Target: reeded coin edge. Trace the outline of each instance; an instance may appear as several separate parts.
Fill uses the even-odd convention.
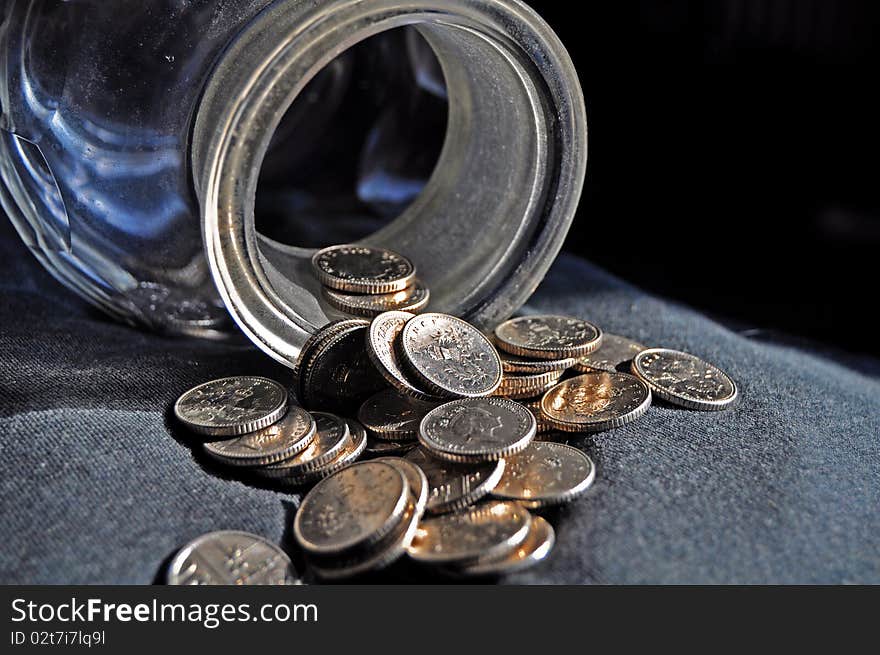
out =
[[[348,292],[372,294],[391,293],[400,291],[411,285],[416,276],[417,270],[411,259],[399,253],[383,248],[353,244],[341,244],[319,250],[313,254],[311,261],[313,271],[322,285],[341,291]],[[405,276],[389,281],[378,281],[368,278],[348,278],[344,279],[327,273],[317,264],[321,256],[327,253],[345,247],[361,247],[384,252],[399,258],[409,265],[409,271]]]
[[[293,565],[292,561],[285,551],[275,544],[260,536],[245,531],[225,530],[220,530],[204,534],[192,540],[179,549],[167,566],[165,580],[166,585],[178,586],[174,579],[179,576],[179,570],[190,553],[206,542],[221,535],[244,537],[263,543],[285,560],[289,578],[299,581],[299,575]]]
[[[651,389],[660,399],[675,405],[688,409],[700,411],[720,411],[731,407],[739,397],[739,388],[735,381],[723,370],[711,363],[687,352],[661,348],[651,348],[638,353],[632,360],[630,368],[634,375]],[[647,378],[637,361],[642,356],[657,352],[669,352],[693,358],[715,369],[729,381],[732,386],[733,392],[731,397],[715,401],[700,400],[674,393],[664,388]]]
[[[609,419],[581,421],[577,422],[563,420],[554,416],[544,408],[544,403],[548,396],[559,386],[569,383],[578,378],[572,378],[553,387],[544,394],[541,401],[541,411],[544,420],[556,430],[573,433],[594,433],[619,428],[632,423],[643,416],[652,405],[652,389],[637,376],[635,379],[642,383],[646,396],[640,405],[629,412]],[[582,374],[583,376],[594,375],[616,375],[634,377],[627,374],[600,372]]]
[[[173,409],[176,418],[191,431],[205,436],[227,436],[232,437],[254,432],[274,424],[286,413],[288,406],[288,392],[282,385],[270,379],[259,376],[231,376],[202,383],[182,394],[175,403]],[[204,387],[221,382],[243,379],[263,381],[281,390],[282,394],[278,407],[261,418],[239,423],[230,423],[208,424],[197,422],[184,416],[180,409],[180,405],[186,397]]]
[[[553,448],[569,450],[587,461],[589,465],[589,472],[586,478],[573,487],[564,491],[550,495],[524,498],[515,494],[504,493],[499,488],[503,481],[503,477],[491,494],[498,499],[509,501],[519,502],[529,509],[535,509],[568,503],[580,496],[592,487],[596,477],[596,466],[592,459],[585,453],[579,449],[562,443],[548,441],[539,443]]]

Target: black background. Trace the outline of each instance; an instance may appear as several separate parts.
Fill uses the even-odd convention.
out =
[[[851,1],[744,0],[593,3],[532,0],[531,4],[549,21],[569,49],[579,71],[587,103],[590,132],[590,158],[586,191],[567,247],[646,289],[692,304],[740,328],[794,334],[856,352],[878,352],[869,317],[877,295],[875,287],[880,238],[878,57],[879,3]]]

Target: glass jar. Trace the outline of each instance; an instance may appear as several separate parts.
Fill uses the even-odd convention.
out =
[[[561,247],[580,197],[586,165],[586,120],[582,95],[573,65],[554,33],[531,9],[516,0],[160,0],[144,3],[108,3],[101,0],[7,0],[0,9],[0,201],[29,248],[55,277],[99,307],[124,320],[167,332],[211,336],[224,333],[229,315],[264,352],[291,366],[310,333],[340,315],[323,302],[308,262],[316,246],[355,241],[387,247],[411,257],[432,294],[431,309],[455,314],[486,327],[510,315],[532,295]]]

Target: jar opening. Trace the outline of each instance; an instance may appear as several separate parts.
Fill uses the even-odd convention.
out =
[[[582,95],[572,64],[551,30],[530,10],[517,1],[421,0],[329,0],[323,3],[280,2],[268,9],[226,52],[207,87],[193,135],[193,163],[209,262],[217,287],[230,312],[249,337],[277,360],[292,364],[309,333],[339,315],[321,300],[320,285],[309,269],[312,250],[294,235],[280,241],[254,217],[260,168],[273,160],[269,149],[287,112],[312,84],[332,84],[333,61],[371,38],[401,27],[416,31],[441,68],[447,98],[446,129],[436,164],[420,191],[394,218],[361,240],[409,255],[432,294],[431,310],[457,314],[485,328],[514,312],[533,292],[560,248],[574,214],[586,165],[586,131]],[[332,234],[330,242],[350,241]]]

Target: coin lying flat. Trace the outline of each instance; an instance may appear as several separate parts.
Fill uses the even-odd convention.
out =
[[[294,535],[301,547],[309,553],[319,555],[339,554],[352,549],[368,547],[378,542],[398,527],[403,518],[410,496],[410,490],[404,474],[397,468],[388,464],[374,461],[351,465],[318,483],[303,500],[294,520]]]
[[[598,327],[586,321],[564,316],[544,315],[542,316],[529,316],[512,319],[498,326],[495,331],[496,342],[501,349],[512,354],[529,357],[556,359],[567,357],[578,357],[586,355],[598,349],[602,341],[602,332]]]
[[[415,277],[415,267],[409,259],[397,253],[377,247],[357,245],[337,245],[316,252],[312,260],[313,268],[318,278],[323,285],[342,291],[371,294],[390,293],[402,290],[411,285]]]
[[[432,393],[446,397],[477,397],[490,395],[498,388],[502,379],[502,368],[500,359],[493,345],[479,330],[462,320],[444,314],[428,313],[412,319],[406,324],[401,335],[401,349],[409,368]]]
[[[502,351],[499,353],[505,373],[522,373],[527,374],[544,373],[550,371],[564,371],[575,366],[579,361],[577,357],[566,357],[555,359],[543,359],[522,357]]]
[[[260,537],[249,533],[232,531],[221,531],[203,535],[188,544],[178,552],[169,565],[166,581],[167,585],[290,585],[301,584],[290,559],[280,548]]]
[[[491,501],[460,512],[422,520],[408,550],[412,558],[423,563],[447,565],[452,564],[474,564],[507,555],[524,542],[531,526],[532,518],[527,509],[516,503]]]
[[[203,447],[206,453],[223,463],[236,466],[254,466],[270,464],[284,460],[305,450],[315,437],[316,431],[316,424],[311,414],[299,407],[291,406],[285,416],[278,422],[261,430],[222,441],[204,443]]]
[[[395,467],[403,474],[407,480],[412,497],[415,503],[416,512],[420,515],[424,513],[427,506],[429,495],[429,483],[425,473],[421,468],[410,460],[404,458],[390,457],[378,458],[372,461],[385,463]]]
[[[690,409],[709,411],[721,410],[730,406],[737,398],[738,390],[733,380],[725,373],[716,367],[688,353],[665,349],[649,349],[638,354],[634,359],[632,365],[633,373],[648,385],[657,396],[666,401]]]
[[[423,417],[436,406],[436,403],[430,403],[405,396],[392,389],[386,389],[370,397],[360,408],[358,412],[358,419],[372,434],[376,439],[385,439],[393,441],[404,440],[416,440],[419,426]]]
[[[569,432],[598,432],[623,426],[636,420],[646,412],[651,403],[651,392],[641,380],[629,374],[603,373],[586,374],[564,381],[546,393],[541,401],[541,409],[546,421],[556,429]]]
[[[358,294],[345,293],[324,287],[322,293],[329,304],[339,310],[357,316],[374,317],[384,312],[396,310],[416,313],[425,309],[430,302],[430,291],[417,279],[410,287],[392,293]]]
[[[577,360],[573,367],[580,372],[593,372],[598,371],[617,372],[621,366],[631,361],[637,354],[646,349],[643,345],[627,338],[604,332],[602,344],[596,351]]]
[[[355,549],[341,556],[319,557],[314,555],[309,557],[311,568],[321,577],[327,580],[337,580],[383,569],[396,561],[405,554],[416,532],[421,515],[417,507],[417,501],[411,492],[409,502],[398,527],[371,547]]]
[[[337,416],[321,412],[314,412],[313,416],[316,423],[316,435],[312,441],[305,450],[293,457],[279,463],[258,468],[253,471],[264,477],[279,479],[292,478],[297,478],[322,468],[334,460],[350,442],[350,430],[347,422]]]
[[[537,391],[558,380],[565,371],[555,370],[541,373],[525,374],[506,374],[497,392],[502,395],[506,392]]]
[[[428,413],[421,422],[419,440],[423,447],[438,458],[461,463],[495,461],[523,450],[532,440],[536,433],[536,421],[531,412],[521,405],[505,398],[493,397],[458,400],[442,405]]]
[[[200,434],[212,436],[234,436],[259,430],[279,420],[287,410],[287,391],[277,383],[262,377],[241,376],[221,379],[202,384],[183,394],[176,402],[174,408],[175,415],[188,429]]]
[[[282,483],[291,486],[299,486],[312,485],[357,461],[365,451],[367,443],[367,432],[359,422],[348,420],[350,435],[342,449],[335,458],[315,469],[301,474],[289,475],[283,478]]]
[[[308,408],[317,408],[344,413],[349,411],[352,405],[359,406],[364,400],[387,386],[383,378],[370,361],[364,344],[369,325],[368,321],[352,321],[340,327],[317,345],[300,371],[301,402]]]
[[[397,456],[402,456],[416,448],[417,444],[411,441],[389,441],[379,440],[372,437],[368,437],[367,443],[365,451],[366,455],[372,457]]]
[[[492,493],[498,498],[520,502],[530,509],[565,503],[584,493],[592,484],[595,478],[595,466],[588,456],[576,448],[563,444],[552,442],[534,442],[522,452],[508,458],[504,474]]]
[[[486,496],[495,488],[505,469],[505,460],[475,464],[459,464],[442,460],[432,456],[422,448],[415,448],[405,455],[404,459],[418,466],[426,475],[428,483],[428,495],[426,509],[427,513],[438,514],[457,511],[475,503]]]
[[[531,527],[524,541],[511,552],[503,556],[476,564],[466,565],[458,568],[456,572],[461,575],[470,576],[494,576],[514,573],[531,567],[545,560],[549,555],[555,544],[555,532],[550,523],[540,516],[533,516]]]
[[[416,316],[410,313],[401,311],[389,311],[381,314],[373,319],[367,335],[367,353],[374,365],[387,382],[402,392],[419,399],[430,400],[435,398],[434,394],[424,389],[423,385],[406,372],[400,357],[398,345],[404,328],[407,322]]]

